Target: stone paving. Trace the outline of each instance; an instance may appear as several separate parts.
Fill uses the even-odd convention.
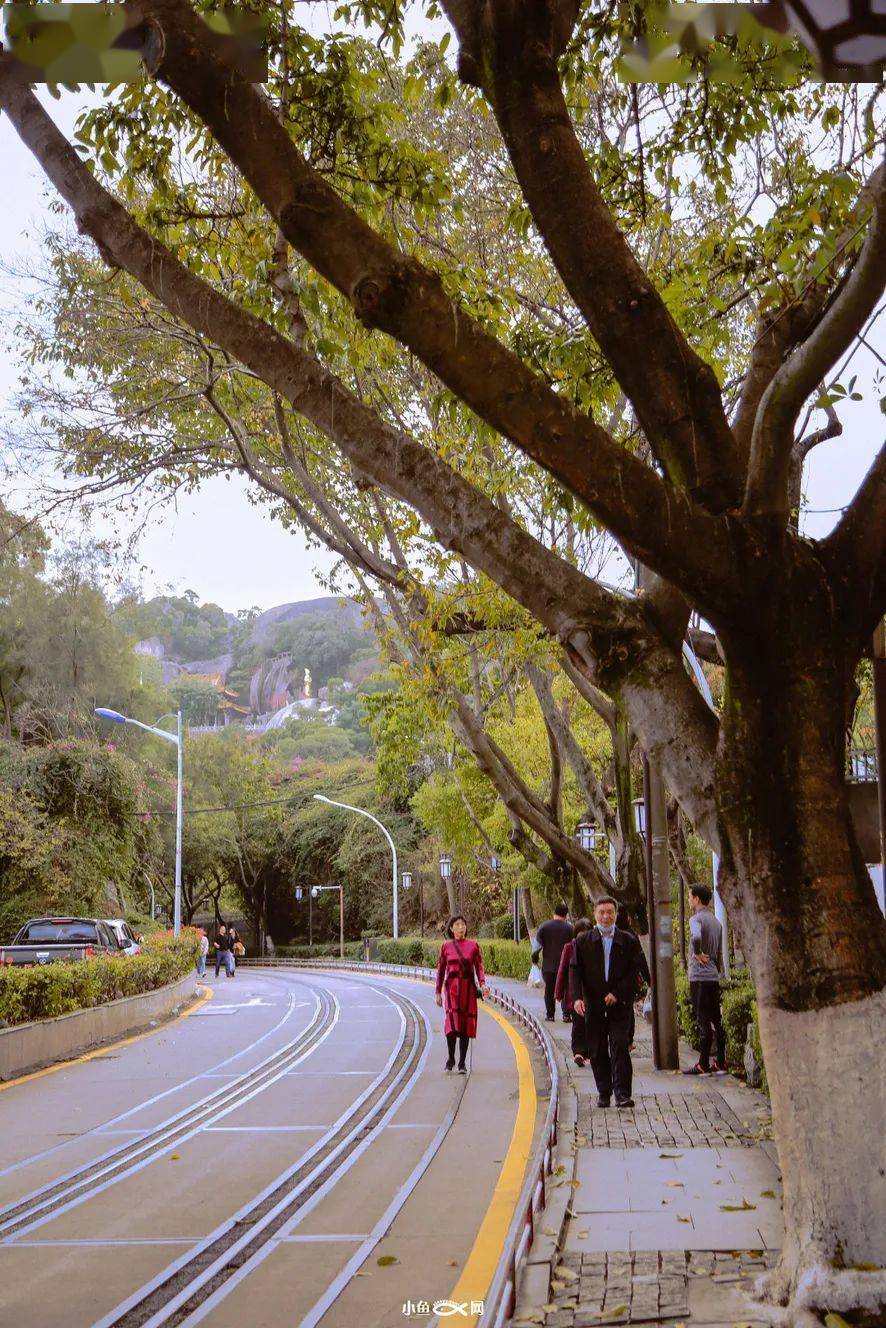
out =
[[[658,1251],[614,1251],[586,1254],[564,1253],[551,1277],[551,1300],[544,1313],[545,1328],[590,1328],[614,1324],[668,1324],[690,1319],[695,1279],[699,1277],[715,1287],[732,1287],[739,1291],[749,1291],[755,1278],[775,1261],[775,1251],[757,1250],[739,1252],[662,1250]],[[514,1328],[536,1320],[521,1320],[518,1314],[512,1322]]]
[[[549,1201],[518,1290],[513,1328],[605,1328],[612,1324],[678,1325],[688,1328],[767,1328],[762,1306],[747,1297],[757,1277],[777,1260],[782,1238],[781,1184],[770,1136],[770,1116],[766,1099],[730,1076],[697,1078],[653,1070],[649,1027],[638,1016],[634,1052],[634,1109],[597,1108],[592,1072],[575,1066],[569,1049],[569,1025],[547,1024],[561,1054],[561,1133],[555,1173],[549,1183]],[[530,1008],[542,1010],[541,996],[512,981],[494,979]],[[697,1057],[681,1043],[681,1065],[687,1069]]]
[[[647,1147],[687,1148],[701,1146],[754,1146],[757,1140],[750,1123],[741,1121],[730,1108],[721,1094],[714,1090],[691,1093],[662,1093],[636,1095],[634,1109],[601,1109],[596,1106],[596,1096],[589,1095],[585,1111],[580,1117],[580,1126],[586,1126],[591,1144],[596,1147]]]

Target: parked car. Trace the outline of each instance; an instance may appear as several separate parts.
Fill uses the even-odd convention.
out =
[[[28,921],[19,931],[11,945],[0,947],[0,965],[41,965],[62,960],[87,958],[97,953],[121,954],[123,948],[116,933],[106,921],[98,919],[44,917]]]
[[[107,923],[117,936],[121,950],[129,956],[140,953],[143,937],[139,934],[135,934],[126,919],[106,919]]]

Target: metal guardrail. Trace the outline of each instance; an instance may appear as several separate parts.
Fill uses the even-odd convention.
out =
[[[551,1038],[534,1015],[506,993],[489,984],[489,1000],[506,1011],[532,1035],[545,1058],[551,1079],[550,1097],[540,1140],[535,1150],[504,1242],[500,1259],[484,1302],[484,1309],[480,1321],[482,1328],[500,1328],[514,1313],[519,1270],[535,1240],[539,1216],[546,1206],[546,1179],[552,1173],[554,1152],[557,1142],[560,1078]],[[238,966],[290,968],[327,968],[400,975],[435,982],[437,970],[418,966],[335,959],[240,959]]]

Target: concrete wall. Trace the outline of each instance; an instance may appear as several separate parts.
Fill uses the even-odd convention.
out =
[[[0,1081],[11,1079],[57,1061],[68,1059],[102,1043],[144,1030],[167,1016],[194,996],[197,974],[193,971],[184,977],[158,990],[118,999],[99,1006],[0,1030]]]

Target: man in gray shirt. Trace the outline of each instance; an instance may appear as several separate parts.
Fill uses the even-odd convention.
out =
[[[692,1068],[683,1072],[690,1075],[726,1074],[725,1033],[722,1022],[720,1004],[720,979],[723,971],[722,950],[722,927],[709,908],[713,892],[705,884],[690,885],[690,951],[688,961],[688,972],[693,1013],[700,1033],[699,1060]],[[716,1039],[717,1056],[714,1061],[709,1060],[713,1040]]]

